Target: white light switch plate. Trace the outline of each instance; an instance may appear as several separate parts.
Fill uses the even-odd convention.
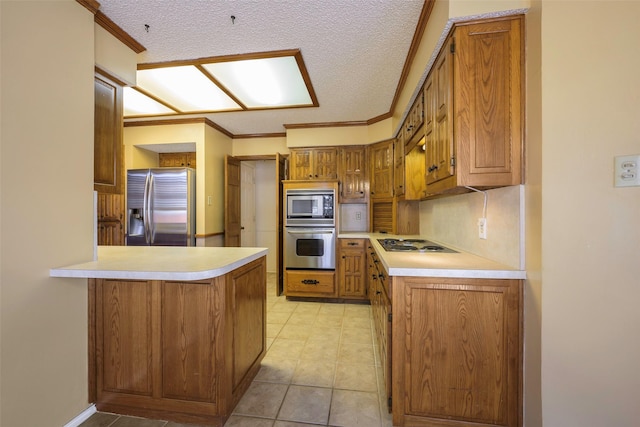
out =
[[[614,181],[616,187],[640,186],[639,166],[640,160],[640,155],[630,155],[626,156],[619,156],[615,157],[614,172]]]

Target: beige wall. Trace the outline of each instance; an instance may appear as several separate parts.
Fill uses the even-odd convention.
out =
[[[526,120],[526,164],[524,205],[525,229],[525,264],[528,278],[525,282],[524,315],[524,346],[525,350],[524,365],[524,420],[527,427],[542,426],[541,367],[541,360],[542,272],[541,247],[542,231],[542,134],[541,45],[541,1],[532,2],[530,11],[526,14]]]
[[[269,138],[249,138],[233,139],[233,156],[247,156],[270,155],[277,153],[284,154],[288,154],[289,150],[287,146],[287,137],[273,137]]]
[[[224,164],[225,155],[232,155],[232,142],[230,138],[209,126],[205,126],[205,169],[203,178],[206,182],[204,184],[207,197],[211,196],[213,201],[212,205],[206,205],[206,217],[204,218],[206,226],[204,233],[218,233],[224,231]]]
[[[223,232],[224,226],[223,212],[224,188],[224,155],[232,153],[232,142],[230,138],[209,126],[201,123],[190,124],[124,127],[125,165],[126,169],[152,167],[157,167],[157,155],[144,149],[144,145],[153,146],[160,144],[176,144],[187,143],[195,145],[196,155],[196,233],[200,235]],[[210,195],[213,201],[210,206],[207,199]]]
[[[95,23],[95,65],[103,69],[108,70],[111,75],[118,78],[129,85],[135,86],[136,82],[137,56],[135,52],[115,38],[107,31],[99,25]]]
[[[94,28],[93,15],[75,1],[0,1],[2,55],[1,142],[1,298],[1,383],[0,424],[7,427],[20,426],[40,427],[61,426],[87,408],[87,280],[49,278],[49,268],[90,260],[93,255],[93,110]]]
[[[331,146],[368,144],[368,126],[342,126],[344,127],[291,129],[287,130],[287,145],[289,148],[314,146]]]
[[[638,362],[640,358],[640,311],[637,306],[640,298],[640,187],[613,188],[613,156],[640,153],[640,85],[637,78],[640,65],[640,2],[631,1],[581,2],[578,8],[575,2],[543,1],[541,34],[542,132],[542,390],[544,424],[550,426],[638,426],[640,408],[637,391],[640,384]]]

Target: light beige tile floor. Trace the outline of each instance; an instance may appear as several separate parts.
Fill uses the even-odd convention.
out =
[[[268,274],[267,288],[267,353],[260,370],[249,389],[235,408],[225,427],[302,427],[307,426],[362,427],[388,427],[392,425],[391,418],[386,409],[381,370],[375,347],[371,310],[369,305],[289,301],[283,296],[275,296],[275,274]],[[86,426],[135,427],[177,427],[177,424],[114,416],[112,423],[105,424],[104,417],[111,414],[97,414],[88,420]],[[91,419],[101,416],[100,423],[90,424]]]

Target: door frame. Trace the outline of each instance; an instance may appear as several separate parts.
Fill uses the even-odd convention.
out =
[[[285,163],[289,156],[286,154],[277,153],[273,155],[255,155],[227,156],[235,161],[241,162],[246,161],[274,160],[276,168],[276,210],[276,275],[277,279],[276,288],[276,296],[282,295],[284,290],[283,234],[284,230],[283,223],[283,187],[282,180],[286,180],[286,168]],[[227,207],[225,203],[225,219],[227,216]]]

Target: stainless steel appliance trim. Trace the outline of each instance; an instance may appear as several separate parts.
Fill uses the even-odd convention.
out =
[[[293,227],[286,227],[286,239],[285,268],[289,269],[330,270],[335,270],[336,236],[335,228],[305,227],[307,228]],[[324,253],[320,256],[302,255],[298,255],[298,249],[297,242],[302,239],[309,240],[322,240]]]

